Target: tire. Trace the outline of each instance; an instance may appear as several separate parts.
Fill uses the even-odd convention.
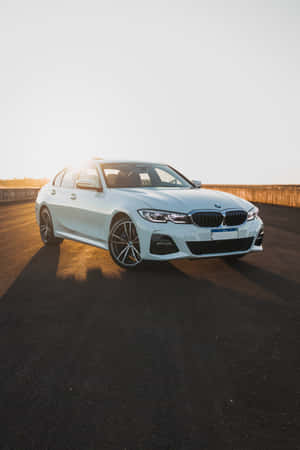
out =
[[[59,245],[63,242],[63,238],[57,238],[54,236],[53,225],[51,217],[49,210],[45,207],[41,210],[40,217],[40,232],[41,238],[43,242],[46,246],[55,245]]]
[[[109,240],[109,248],[110,254],[114,262],[122,268],[131,269],[135,268],[141,265],[142,261],[140,254],[140,245],[138,235],[135,226],[129,217],[124,216],[113,225],[110,231]]]

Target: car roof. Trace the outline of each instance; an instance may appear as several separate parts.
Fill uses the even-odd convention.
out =
[[[163,164],[165,163],[159,162],[137,160],[133,160],[117,159],[112,159],[96,158],[92,158],[92,161],[96,161],[100,163],[100,164],[113,163],[119,163],[138,164]]]
[[[52,180],[63,170],[74,169],[74,168],[78,169],[83,165],[89,164],[91,162],[102,164],[112,164],[116,163],[116,164],[120,163],[129,164],[139,164],[143,165],[156,164],[166,165],[168,164],[162,162],[144,161],[136,160],[114,159],[106,159],[98,157],[95,157],[84,160],[79,164],[73,165],[71,164],[66,166],[53,176]]]

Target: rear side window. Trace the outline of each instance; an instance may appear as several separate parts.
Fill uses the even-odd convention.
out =
[[[61,184],[62,179],[64,175],[64,171],[62,171],[60,172],[56,175],[54,180],[53,183],[54,186],[59,187]]]
[[[64,175],[61,186],[64,188],[71,188],[69,189],[75,188],[75,183],[78,176],[78,170],[72,169],[67,169]]]

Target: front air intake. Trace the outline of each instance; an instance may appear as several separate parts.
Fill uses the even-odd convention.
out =
[[[186,242],[191,252],[196,255],[216,254],[223,253],[240,252],[249,250],[253,242],[253,237],[249,238],[245,238],[225,240],[215,241],[194,241]]]
[[[167,235],[158,234],[154,233],[151,238],[150,249],[150,253],[160,255],[164,255],[178,252],[178,249],[176,245],[171,237]]]

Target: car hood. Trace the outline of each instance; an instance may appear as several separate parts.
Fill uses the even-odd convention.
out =
[[[134,188],[124,189],[115,189],[117,190],[128,198],[128,199],[134,197],[136,202],[137,207],[142,208],[142,207],[180,212],[188,212],[199,209],[212,209],[216,210],[231,209],[240,209],[249,210],[253,205],[249,202],[245,200],[228,193],[203,188],[197,189],[179,189],[141,188]]]

